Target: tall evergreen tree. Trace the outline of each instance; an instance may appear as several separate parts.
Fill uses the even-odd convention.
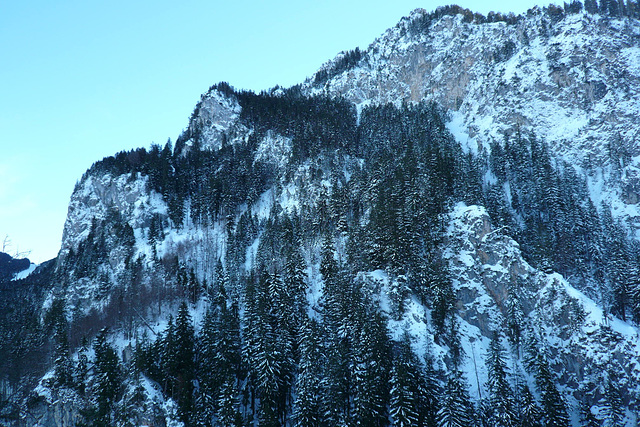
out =
[[[625,416],[621,394],[614,374],[612,370],[608,371],[604,383],[604,389],[603,410],[604,414],[603,421],[603,426],[608,427],[620,426],[624,425]]]
[[[107,340],[108,333],[107,329],[102,329],[96,338],[93,348],[95,353],[94,370],[95,383],[93,389],[93,394],[97,408],[95,415],[94,422],[100,425],[110,425],[112,418],[112,409],[121,391],[122,381],[122,372],[119,359],[114,348]]]
[[[585,0],[584,2],[584,6],[586,11],[592,14],[598,13],[598,4],[597,0]]]
[[[217,403],[217,410],[216,414],[217,424],[223,427],[238,427],[242,426],[242,418],[240,410],[239,390],[234,379],[227,379],[220,388]]]
[[[506,316],[506,335],[515,352],[519,352],[524,326],[524,312],[520,301],[519,294],[521,291],[520,287],[515,282],[510,282],[508,286],[508,294],[505,302]]]
[[[522,383],[519,394],[518,407],[518,412],[520,419],[520,427],[541,427],[543,424],[543,414],[541,409],[538,405],[527,384],[526,383]]]
[[[70,355],[68,333],[68,324],[64,316],[56,322],[54,334],[55,349],[54,354],[54,384],[58,387],[71,387],[73,384],[73,376],[72,378],[73,368]]]
[[[461,371],[454,369],[449,376],[441,400],[441,405],[437,415],[437,427],[460,427],[474,425],[474,413],[467,388],[466,382]]]
[[[363,317],[362,324],[358,325],[359,330],[354,344],[353,389],[354,421],[356,425],[367,426],[384,426],[389,417],[387,413],[390,358],[389,347],[385,321],[375,308],[368,304],[362,307],[365,311],[358,314]]]
[[[490,393],[490,397],[489,401],[491,410],[490,416],[492,425],[510,427],[518,425],[518,418],[515,409],[515,402],[513,396],[513,392],[507,378],[507,368],[504,351],[500,342],[500,334],[496,331],[490,343],[487,360],[488,376],[488,388]]]
[[[302,324],[302,330],[300,338],[300,354],[299,371],[296,380],[296,395],[293,405],[293,418],[295,426],[304,427],[317,427],[324,424],[324,420],[322,404],[322,382],[324,358],[320,340],[321,336],[321,329],[315,320],[306,318]]]
[[[390,414],[393,426],[406,426],[423,425],[424,421],[424,416],[428,410],[425,396],[426,382],[420,370],[420,363],[411,348],[409,334],[405,331],[402,340],[397,344],[390,377]]]
[[[216,300],[216,304],[212,305],[205,316],[197,342],[198,356],[198,378],[200,389],[198,395],[197,411],[200,415],[204,415],[204,419],[211,420],[218,407],[219,397],[223,392],[221,388],[224,383],[232,387],[236,380],[243,376],[240,364],[240,341],[239,322],[234,305],[228,308],[226,298],[223,291]]]
[[[180,418],[186,423],[190,423],[193,415],[195,367],[195,353],[194,349],[195,339],[195,333],[191,317],[186,303],[183,302],[180,307],[175,322],[175,330],[173,333],[173,340],[169,342],[166,349],[168,366],[167,365],[168,376],[172,382],[170,395],[175,399],[178,405]]]
[[[569,425],[569,420],[566,405],[556,386],[556,382],[550,369],[547,361],[542,352],[538,352],[536,381],[542,397],[542,407],[544,415],[544,423],[545,427],[565,427]]]

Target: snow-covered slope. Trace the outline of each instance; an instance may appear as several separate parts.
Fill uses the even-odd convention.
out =
[[[559,373],[571,407],[578,408],[587,394],[596,402],[601,402],[610,376],[621,382],[625,403],[632,409],[640,380],[640,352],[639,331],[637,327],[605,313],[589,298],[573,287],[558,273],[547,274],[532,267],[523,258],[518,244],[500,229],[494,229],[484,208],[458,204],[452,212],[448,230],[449,239],[447,254],[458,297],[458,310],[465,333],[464,346],[468,356],[466,370],[472,389],[481,387],[480,398],[486,381],[485,361],[491,331],[498,331],[512,338],[516,331],[526,337],[520,341],[537,342],[535,350],[544,354],[553,370]],[[527,375],[523,361],[533,349],[520,347],[517,340],[505,340],[505,346],[509,347],[514,373],[526,381],[534,381]],[[472,356],[478,357],[475,366]],[[602,410],[596,404],[594,411]]]
[[[570,200],[586,210],[588,191],[594,204],[609,203],[619,218],[638,219],[640,150],[636,141],[640,134],[640,23],[632,19],[612,19],[582,12],[566,15],[536,10],[507,22],[472,22],[468,15],[431,14],[418,9],[370,45],[366,51],[339,55],[298,88],[261,95],[238,93],[223,83],[204,93],[176,146],[129,153],[103,161],[85,175],[72,195],[55,274],[43,304],[42,321],[52,320],[55,307],[63,307],[59,322],[92,339],[103,325],[115,328],[112,340],[123,362],[131,366],[133,346],[160,337],[178,311],[178,301],[185,300],[199,333],[206,313],[221,298],[238,313],[244,347],[256,344],[249,340],[250,311],[263,277],[279,277],[296,257],[301,258],[306,308],[298,316],[324,322],[329,331],[327,258],[339,265],[344,287],[353,285],[382,320],[394,347],[407,335],[420,363],[430,363],[425,354],[430,351],[443,384],[457,363],[454,349],[456,332],[463,354],[459,363],[474,404],[481,405],[488,394],[488,356],[490,339],[499,332],[508,355],[513,390],[523,383],[535,390],[539,365],[550,371],[576,426],[581,405],[602,419],[607,416],[606,387],[614,381],[629,422],[640,392],[638,325],[615,318],[555,271],[538,266],[524,255],[517,239],[526,237],[488,215],[489,207],[459,201],[474,197],[477,204],[507,192],[505,210],[524,225],[510,197],[531,188],[510,188],[511,183],[501,183],[497,191],[488,150],[493,141],[546,140],[556,157],[572,164],[586,183]],[[58,393],[56,366],[40,382],[37,391],[43,426],[61,422],[56,410],[72,420],[88,398],[79,391]],[[137,404],[155,407],[151,422],[180,424],[166,385],[132,376],[126,378],[121,405],[140,386],[146,394]],[[433,277],[415,278],[438,269],[441,262],[455,296],[444,333],[433,321],[439,286]],[[422,265],[406,267],[394,252],[411,232],[419,236],[412,244]],[[336,336],[358,342],[351,335],[358,315],[349,312]],[[72,365],[97,356],[73,342]],[[438,108],[424,107],[430,100],[445,108],[448,124],[443,127]],[[236,374],[237,385],[248,395],[255,385]],[[565,176],[548,165],[546,178],[560,182]],[[416,117],[426,132],[409,133]],[[291,376],[290,390],[302,363],[296,359]],[[255,407],[240,403],[246,422]],[[367,107],[386,104],[399,108],[376,111]],[[96,389],[98,377],[88,376],[87,385]],[[541,222],[540,233],[551,233],[548,222]],[[588,262],[609,266],[595,254]],[[276,306],[276,286],[267,290]],[[361,326],[362,338],[372,331]],[[546,391],[533,392],[540,401]],[[571,188],[582,185],[576,177]],[[417,151],[425,158],[410,158]],[[526,154],[535,152],[531,142]],[[568,206],[571,213],[584,211]]]
[[[605,17],[584,12],[552,16],[538,7],[511,22],[474,23],[461,14],[436,18],[429,12],[418,9],[375,41],[363,52],[357,64],[327,79],[318,81],[318,75],[336,68],[346,55],[340,55],[323,66],[318,73],[302,85],[307,92],[343,96],[358,105],[434,101],[450,110],[452,126],[458,130],[460,142],[475,152],[479,146],[487,147],[492,140],[502,142],[507,138],[513,139],[516,132],[531,133],[547,141],[557,155],[578,167],[596,168],[605,167],[604,175],[590,177],[602,194],[593,195],[612,204],[627,204],[616,212],[637,224],[640,217],[637,204],[640,200],[640,147],[640,22],[634,19]]]
[[[632,19],[612,19],[586,13],[570,14],[556,22],[540,9],[535,8],[512,24],[504,22],[478,23],[466,22],[464,15],[446,16],[429,21],[426,10],[417,10],[370,45],[357,65],[320,84],[311,79],[304,84],[309,92],[344,96],[355,103],[398,103],[432,100],[454,112],[454,116],[467,127],[469,136],[486,145],[491,138],[499,140],[519,128],[521,132],[531,131],[551,144],[558,153],[581,162],[592,161],[595,165],[610,162],[608,147],[616,142],[631,150],[630,158],[639,154],[635,141],[640,137],[640,105],[637,100],[640,92],[640,23]],[[330,70],[339,56],[322,67]],[[426,20],[422,30],[415,30],[416,25]]]

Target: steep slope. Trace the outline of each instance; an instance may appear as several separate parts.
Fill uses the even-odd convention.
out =
[[[415,11],[363,51],[355,64],[324,82],[318,79],[319,74],[336,66],[344,56],[340,56],[323,67],[306,85],[309,91],[343,96],[357,104],[364,102],[399,103],[410,101],[432,100],[446,108],[455,111],[473,139],[478,134],[478,141],[488,141],[492,138],[499,139],[519,126],[523,132],[530,130],[549,142],[554,149],[584,163],[591,154],[593,162],[609,161],[607,147],[617,135],[630,150],[638,149],[632,144],[638,138],[637,118],[640,69],[640,26],[636,20],[626,18],[614,19],[584,12],[554,16],[536,7],[526,15],[509,22],[477,23],[462,14],[440,16],[421,10]]]
[[[547,141],[554,152],[571,163],[590,168],[605,167],[605,178],[614,199],[621,199],[628,205],[620,209],[634,224],[638,223],[637,203],[640,192],[637,163],[640,107],[637,101],[640,92],[640,24],[634,19],[613,17],[581,11],[572,14],[551,6],[545,9],[535,8],[522,17],[505,17],[503,21],[488,23],[464,9],[455,9],[451,15],[417,10],[361,52],[340,55],[326,65],[302,86],[309,93],[322,93],[345,97],[356,104],[434,101],[452,111],[452,120],[462,142],[474,151],[493,140],[501,142],[516,132],[531,133]],[[593,181],[603,178],[594,172]]]
[[[121,153],[98,162],[83,176],[72,195],[59,258],[40,272],[45,281],[32,301],[42,307],[29,338],[52,341],[38,347],[39,367],[18,380],[3,370],[2,416],[15,425],[71,425],[96,423],[126,425],[312,425],[319,422],[329,425],[442,425],[452,420],[470,425],[508,425],[509,420],[581,425],[586,418],[634,423],[640,381],[638,337],[640,252],[627,224],[616,220],[602,200],[617,203],[632,180],[634,147],[610,149],[618,130],[627,142],[636,136],[637,78],[633,67],[639,24],[634,19],[611,19],[577,11],[566,16],[553,8],[497,23],[454,7],[449,13],[416,11],[364,51],[341,55],[301,86],[256,94],[236,91],[225,82],[211,87],[197,104],[186,131],[175,143]],[[606,166],[590,165],[578,145],[582,144]],[[605,57],[615,58],[627,73],[619,79]],[[604,179],[611,194],[605,198],[594,191]],[[616,121],[606,121],[605,107],[616,109]],[[575,127],[563,127],[566,116],[578,117]],[[598,52],[588,55],[575,48],[587,44]],[[571,60],[586,66],[581,75]]]

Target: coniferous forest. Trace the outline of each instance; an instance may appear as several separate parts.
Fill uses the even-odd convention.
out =
[[[636,409],[638,394],[622,355],[603,372],[591,375],[586,368],[562,365],[561,351],[544,341],[542,322],[529,314],[549,309],[566,342],[577,336],[589,317],[582,305],[551,286],[546,290],[547,306],[530,297],[542,288],[531,274],[513,273],[494,293],[496,318],[478,327],[486,341],[479,359],[463,338],[470,330],[459,271],[453,268],[452,212],[458,207],[484,207],[492,234],[518,249],[517,256],[545,278],[556,274],[603,309],[603,317],[619,319],[637,327],[640,322],[640,248],[628,225],[613,216],[609,205],[594,206],[588,184],[596,167],[576,167],[553,154],[546,140],[516,125],[497,138],[475,148],[463,147],[448,130],[449,114],[434,102],[356,105],[341,97],[310,95],[297,86],[258,93],[238,91],[225,82],[212,86],[194,110],[189,127],[176,141],[116,154],[92,165],[75,187],[78,195],[106,176],[158,197],[142,220],[134,220],[114,203],[89,220],[82,238],[24,280],[0,279],[0,422],[9,425],[54,425],[93,426],[179,425],[190,426],[512,426],[620,426]],[[223,131],[215,148],[204,124],[197,121],[211,96],[238,104],[237,123]],[[358,64],[366,53],[355,49],[313,78],[319,85]],[[636,16],[635,2],[585,2],[584,8],[601,8],[612,16]],[[428,15],[428,21],[463,12],[464,20],[511,23],[512,17],[469,15],[453,6]],[[606,172],[617,177],[630,154],[613,146]],[[611,347],[622,340],[607,323],[589,335]],[[579,13],[583,4],[574,2],[547,13]],[[483,253],[485,265],[501,254]],[[43,407],[56,406],[51,416]]]
[[[630,272],[637,271],[639,251],[607,211],[592,206],[583,180],[571,167],[552,158],[544,141],[517,131],[491,144],[491,152],[465,153],[444,126],[445,116],[434,103],[401,107],[384,105],[363,109],[358,122],[355,109],[344,101],[303,96],[294,89],[283,95],[235,93],[223,83],[211,90],[224,89],[242,105],[242,121],[254,129],[246,144],[226,144],[218,152],[199,148],[197,135],[183,135],[175,144],[123,153],[96,163],[83,179],[102,174],[148,176],[148,188],[161,194],[169,209],[167,218],[153,217],[147,237],[151,243],[161,240],[168,226],[226,224],[226,254],[217,261],[213,278],[205,281],[179,259],[137,260],[133,255],[133,230],[116,213],[93,223],[84,245],[66,258],[65,271],[73,280],[95,280],[111,287],[100,267],[114,247],[124,248],[127,268],[118,279],[123,288],[112,296],[102,314],[90,318],[72,314],[62,299],[53,301],[41,324],[5,298],[3,333],[11,332],[19,336],[2,340],[2,361],[14,360],[17,349],[7,343],[26,340],[40,342],[22,350],[20,360],[51,360],[54,368],[49,387],[73,394],[82,407],[77,425],[136,425],[149,416],[142,377],[154,382],[164,397],[173,399],[177,419],[188,425],[434,425],[522,425],[568,425],[568,408],[544,353],[524,324],[518,327],[527,373],[536,380],[534,391],[510,370],[511,356],[515,326],[494,331],[487,360],[489,394],[480,403],[471,399],[461,365],[464,358],[456,316],[456,296],[444,257],[447,214],[456,202],[485,205],[496,227],[508,227],[531,265],[560,272],[580,288],[597,298],[615,315],[637,321],[639,294]],[[271,206],[268,217],[260,219],[242,207],[255,203],[264,191],[290,179],[299,166],[309,164],[311,179],[329,183],[322,194],[290,212]],[[401,318],[412,297],[428,308],[436,342],[449,351],[446,366],[438,365],[429,347],[416,354],[408,333],[391,338],[386,322]],[[139,334],[131,326],[166,304],[179,308],[161,330],[143,326],[134,348],[124,361],[108,338],[108,330]],[[269,130],[291,138],[291,161],[285,165],[255,162],[253,152]],[[358,272],[383,270],[394,280],[388,310],[381,310],[375,287]],[[310,306],[310,262],[318,265],[321,281],[320,299]],[[621,392],[611,385],[612,412],[622,407]],[[246,269],[247,247],[258,241],[254,264]],[[18,316],[25,321],[19,330],[7,322]],[[10,365],[3,361],[3,375],[12,383]],[[203,314],[196,323],[191,314],[197,307]],[[98,333],[90,342],[76,337]],[[44,337],[53,337],[53,345],[42,344]],[[161,278],[162,284],[151,283],[149,277]],[[319,259],[308,259],[315,247]],[[5,417],[12,417],[11,407],[5,407]]]

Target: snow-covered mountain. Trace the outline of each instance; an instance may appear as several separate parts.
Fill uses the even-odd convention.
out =
[[[533,9],[524,16],[482,16],[457,7],[415,11],[365,49],[342,53],[297,87],[254,94],[220,83],[201,96],[184,133],[172,144],[120,153],[96,163],[81,179],[72,195],[59,257],[16,283],[11,292],[29,289],[28,305],[4,298],[3,342],[22,342],[23,359],[12,356],[12,366],[0,363],[0,417],[15,425],[384,425],[514,425],[516,419],[536,425],[635,425],[640,381],[640,254],[637,236],[639,194],[640,25],[636,2],[595,4],[574,2],[564,8]],[[17,352],[5,344],[0,357]]]
[[[491,140],[502,141],[516,132],[531,133],[547,141],[556,154],[573,165],[592,168],[619,166],[613,178],[608,174],[590,177],[597,189],[592,197],[596,203],[604,197],[610,203],[620,200],[625,204],[615,203],[617,213],[624,213],[638,228],[639,218],[637,207],[640,184],[638,165],[640,130],[640,45],[640,24],[637,20],[585,12],[567,13],[552,7],[531,9],[523,18],[505,17],[502,21],[479,24],[470,11],[461,10],[451,15],[417,10],[389,30],[362,52],[341,54],[327,63],[302,85],[307,93],[342,96],[359,106],[375,103],[393,103],[397,105],[408,102],[433,101],[451,111],[451,129],[462,143],[475,153],[480,145],[487,146]],[[602,195],[602,180],[606,181],[608,191]]]
[[[548,141],[559,153],[582,163],[590,159],[597,164],[610,162],[608,148],[617,136],[633,157],[637,156],[638,116],[640,107],[637,102],[640,72],[639,22],[625,17],[619,19],[586,13],[550,15],[549,11],[536,8],[520,19],[479,24],[464,14],[438,16],[423,10],[417,10],[362,51],[356,63],[325,80],[317,78],[324,72],[331,72],[347,54],[340,55],[323,66],[316,75],[305,82],[304,87],[311,93],[324,93],[334,96],[343,96],[356,104],[434,101],[453,112],[453,116],[476,143],[485,143],[492,138],[499,140],[519,127],[521,132],[532,132]]]

